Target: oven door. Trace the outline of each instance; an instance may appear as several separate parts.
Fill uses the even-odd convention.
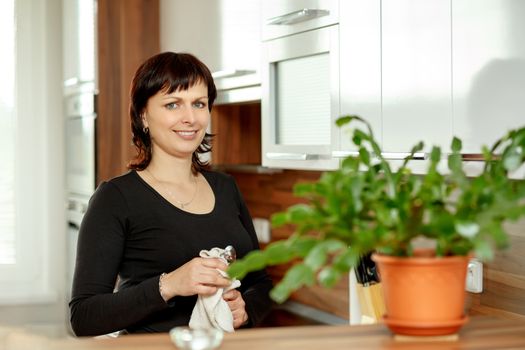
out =
[[[66,165],[67,191],[71,193],[90,196],[93,192],[95,188],[96,165],[95,156],[95,125],[96,117],[94,107],[94,95],[91,93],[84,93],[70,96],[66,102]]]
[[[339,43],[338,39],[339,25],[331,26],[268,41],[263,45],[264,63],[262,71],[262,106],[263,166],[297,169],[329,170],[338,168],[339,162],[331,156],[331,146],[334,130],[334,121],[339,115]]]
[[[67,242],[67,257],[66,280],[67,286],[66,291],[66,295],[68,299],[72,296],[70,293],[72,285],[76,260],[76,254],[79,231],[82,220],[88,206],[89,196],[81,196],[69,194],[68,197],[67,208],[68,232],[66,240]]]

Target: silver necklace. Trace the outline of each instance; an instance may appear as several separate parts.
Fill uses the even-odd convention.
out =
[[[167,192],[172,200],[182,209],[189,205],[193,202],[197,195],[198,191],[198,184],[197,179],[195,176],[193,177],[195,185],[195,189],[194,193],[192,197],[189,201],[185,202],[183,202],[179,201],[173,193],[146,168],[145,171],[149,172],[148,173],[154,180],[157,183]]]

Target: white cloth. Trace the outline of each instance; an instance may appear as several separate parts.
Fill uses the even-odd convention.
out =
[[[226,288],[219,288],[213,295],[199,295],[191,316],[189,324],[189,327],[193,329],[200,328],[210,328],[212,327],[220,329],[226,332],[234,332],[233,323],[233,318],[232,313],[227,303],[222,297],[222,294],[232,289],[238,288],[242,283],[238,280],[233,278],[231,285]],[[226,264],[227,262],[222,256],[224,249],[218,248],[213,248],[210,250],[200,250],[200,256],[204,258],[221,258]],[[228,277],[224,271],[218,269],[219,273],[225,277]]]

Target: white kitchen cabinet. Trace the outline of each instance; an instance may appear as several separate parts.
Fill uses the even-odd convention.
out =
[[[389,157],[403,156],[419,139],[426,143],[425,152],[433,145],[439,145],[445,153],[450,151],[451,138],[456,135],[463,140],[463,154],[479,154],[483,144],[490,145],[508,130],[525,125],[525,35],[525,23],[521,20],[525,12],[525,0],[454,0],[450,1],[432,0],[425,1],[409,0],[369,1],[349,0],[341,1],[340,30],[341,114],[358,114],[369,121],[383,150],[390,153]],[[341,157],[355,151],[344,129],[333,144],[333,155]],[[467,174],[476,175],[483,162],[464,162]],[[426,161],[413,161],[410,166],[414,172],[421,173],[426,171]],[[394,167],[400,162],[392,161]],[[446,167],[446,160],[441,166]]]
[[[417,142],[423,140],[426,146],[424,151],[429,152],[432,145],[440,145],[447,151],[452,136],[451,59],[451,31],[450,2],[439,0],[418,1],[414,0],[365,1],[351,0],[341,2],[340,42],[341,64],[341,114],[358,114],[371,124],[376,139],[390,158],[403,157]],[[339,143],[333,143],[334,156],[343,156],[356,150],[344,128],[340,133]]]
[[[332,158],[333,120],[340,115],[339,90],[340,75],[339,70],[339,2],[335,0],[302,0],[293,2],[275,1],[263,2],[263,25],[264,41],[262,47],[262,97],[261,101],[262,115],[262,164],[269,167],[293,169],[326,170],[338,168],[338,160]]]
[[[160,0],[160,45],[162,51],[187,52],[193,54],[206,64],[213,74],[218,90],[237,89],[241,87],[260,85],[261,29],[260,25],[261,7],[260,0]],[[257,90],[259,94],[255,99],[260,99],[260,90]]]
[[[525,0],[453,0],[452,5],[452,44],[454,124],[454,134],[463,139],[463,153],[479,153],[483,144],[490,145],[509,129],[525,125],[525,23],[522,19],[525,15]]]
[[[381,15],[380,0],[363,1],[359,0],[346,0],[340,2],[340,21],[339,25],[340,37],[340,115],[356,114],[366,119],[371,125],[377,140],[382,141],[381,75]],[[352,142],[348,128],[338,129],[334,127],[333,157],[343,157],[356,149]]]
[[[439,145],[444,150],[449,150],[453,123],[451,91],[451,33],[450,2],[441,0],[394,0],[396,1],[381,1],[381,34],[382,110],[383,152],[406,152],[417,142],[421,140],[425,142],[425,151],[430,151],[432,145]]]
[[[95,51],[95,7],[95,0],[64,0],[62,9],[63,27],[63,79],[66,90],[71,87],[78,88],[78,86],[87,83],[93,87],[96,74]]]

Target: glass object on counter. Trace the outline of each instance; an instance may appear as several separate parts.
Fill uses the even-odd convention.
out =
[[[191,329],[188,327],[176,327],[171,329],[169,333],[172,341],[178,348],[188,350],[211,350],[217,348],[221,343],[223,338],[223,334],[222,330],[213,328],[201,329]]]

